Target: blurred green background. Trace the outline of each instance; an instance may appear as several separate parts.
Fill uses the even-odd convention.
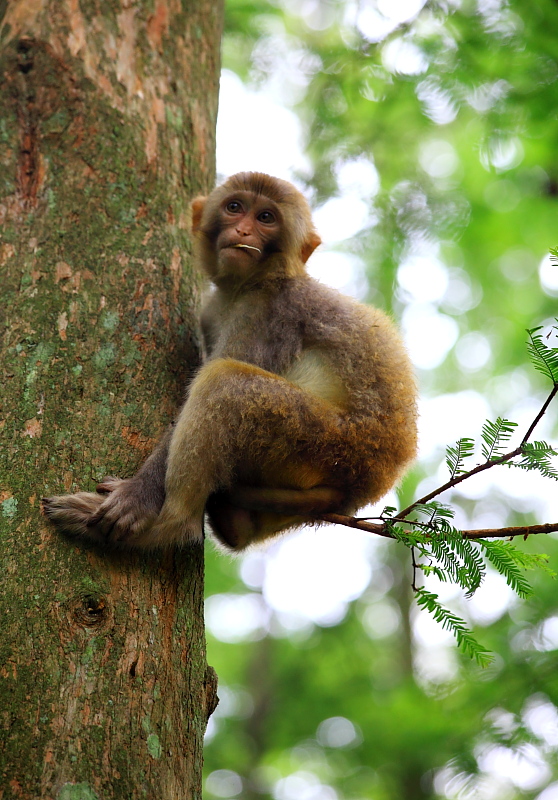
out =
[[[461,436],[478,436],[484,418],[500,415],[517,422],[522,436],[550,388],[527,360],[525,328],[552,324],[558,313],[558,270],[546,255],[558,242],[558,4],[553,0],[496,0],[429,2],[418,0],[274,0],[227,0],[219,139],[221,171],[263,168],[254,153],[257,147],[281,164],[314,204],[318,227],[326,242],[320,263],[326,280],[392,312],[402,326],[417,371],[421,392],[421,461],[398,490],[403,504],[444,481],[443,448]],[[493,572],[471,603],[447,586],[434,586],[443,601],[473,624],[479,640],[497,654],[493,666],[483,671],[456,651],[453,640],[413,606],[407,550],[347,529],[320,527],[232,561],[208,547],[207,575],[208,660],[219,672],[221,701],[207,732],[205,797],[250,800],[410,800],[445,798],[558,800],[558,583],[545,575],[533,575],[534,596],[520,603]],[[461,527],[488,527],[558,520],[556,483],[501,468],[442,498],[455,506]],[[557,538],[551,534],[520,545],[547,554],[558,572]],[[548,412],[536,437],[556,441],[556,406]],[[254,154],[235,166],[245,147]],[[298,135],[301,152],[288,151]]]

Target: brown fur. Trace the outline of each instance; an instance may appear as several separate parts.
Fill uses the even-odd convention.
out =
[[[305,199],[288,183],[256,172],[234,175],[207,198],[193,202],[193,226],[198,261],[216,286],[201,315],[208,357],[193,382],[175,426],[135,477],[123,482],[107,478],[98,489],[105,494],[81,493],[45,500],[45,514],[73,535],[132,546],[154,547],[185,543],[201,538],[204,510],[218,539],[230,549],[239,549],[331,510],[349,514],[385,495],[416,453],[415,383],[410,363],[394,326],[382,312],[349,299],[309,278],[303,265],[319,242]],[[251,249],[236,249],[244,241]]]

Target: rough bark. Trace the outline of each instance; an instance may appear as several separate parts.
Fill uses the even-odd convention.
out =
[[[214,142],[222,7],[213,0],[13,0],[0,6],[0,374],[0,798],[83,800],[121,798],[194,799],[200,797],[201,744],[216,689],[206,662],[202,615],[203,549],[137,557],[81,550],[58,535],[40,515],[40,496],[93,487],[105,474],[132,475],[179,406],[185,381],[197,358],[196,307],[198,280],[191,268],[187,213],[190,197],[211,187],[214,177]]]

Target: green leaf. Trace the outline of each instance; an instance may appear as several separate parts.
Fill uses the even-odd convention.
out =
[[[463,587],[463,583],[465,580],[462,563],[457,559],[455,554],[446,540],[433,534],[430,541],[431,552],[447,574],[449,580],[459,584],[463,588],[468,588],[467,586]]]
[[[462,533],[451,525],[454,514],[454,510],[436,501],[417,505],[415,510],[421,515],[428,518],[424,521],[409,521],[406,525],[416,526],[410,531],[393,525],[389,529],[395,538],[409,548],[413,547],[417,549],[420,555],[429,561],[426,569],[423,564],[416,564],[424,572],[434,572],[441,581],[457,583],[466,593],[469,598],[482,583],[485,575],[485,567],[483,559],[474,543],[463,537]]]
[[[520,597],[525,598],[529,597],[533,592],[532,588],[521,572],[524,567],[525,562],[524,553],[509,542],[479,539],[478,544],[483,548],[487,558],[492,563],[499,573],[505,577],[507,583]]]
[[[449,579],[447,573],[442,569],[436,565],[422,563],[418,563],[417,567],[426,575],[434,574],[441,582],[447,583]]]
[[[443,531],[433,533],[430,540],[430,547],[432,555],[446,572],[448,576],[447,580],[453,581],[466,591],[466,596],[470,597],[478,589],[485,577],[485,565],[481,555],[474,543],[463,537],[461,532],[453,528],[446,527]]]
[[[428,524],[436,526],[439,523],[453,519],[455,512],[451,507],[436,501],[431,501],[427,503],[417,503],[415,506],[415,510],[419,513],[428,518]]]
[[[422,553],[423,546],[429,543],[430,539],[429,535],[419,530],[406,530],[399,526],[392,524],[387,519],[385,523],[392,537],[410,549],[417,546]]]
[[[522,446],[522,460],[512,462],[509,466],[516,466],[528,471],[533,470],[537,470],[546,477],[558,480],[558,471],[552,463],[550,459],[554,456],[558,455],[558,452],[548,444],[542,441],[536,441],[532,443],[524,443]]]
[[[462,558],[468,574],[467,583],[463,588],[467,589],[466,597],[471,597],[483,582],[486,572],[485,564],[481,554],[475,542],[464,537],[460,531],[454,530],[446,535],[447,539],[451,544],[457,554]]]
[[[558,382],[558,348],[549,347],[543,340],[542,334],[537,333],[542,330],[542,326],[527,330],[529,338],[527,346],[534,368],[546,376],[556,385]],[[553,330],[558,330],[555,325]]]
[[[486,461],[489,461],[503,455],[502,449],[504,444],[509,440],[517,424],[506,419],[498,417],[495,423],[487,420],[483,426],[482,433],[483,444],[482,447],[482,454]]]
[[[456,639],[458,646],[478,663],[482,668],[486,667],[493,661],[493,657],[489,650],[482,646],[467,627],[464,621],[440,603],[437,595],[421,587],[416,590],[416,600],[418,605],[429,612],[443,628],[452,632]]]
[[[464,459],[473,455],[474,447],[474,440],[470,438],[462,438],[457,441],[456,446],[448,446],[446,449],[446,462],[450,475],[450,480],[459,475],[467,471],[464,468]]]
[[[542,569],[547,574],[554,578],[557,574],[548,566],[549,556],[545,554],[534,553],[530,553],[514,548],[514,557],[517,564],[523,569]]]
[[[389,518],[393,516],[397,511],[398,510],[396,507],[390,506],[385,506],[380,516],[381,519]]]

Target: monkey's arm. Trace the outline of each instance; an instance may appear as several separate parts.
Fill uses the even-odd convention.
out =
[[[104,544],[109,534],[112,542],[117,544],[122,540],[148,529],[157,517],[165,499],[165,476],[169,445],[173,429],[170,425],[153,452],[133,478],[123,479],[105,477],[97,487],[97,493],[85,492],[48,498],[43,498],[43,510],[46,516],[68,534]]]

